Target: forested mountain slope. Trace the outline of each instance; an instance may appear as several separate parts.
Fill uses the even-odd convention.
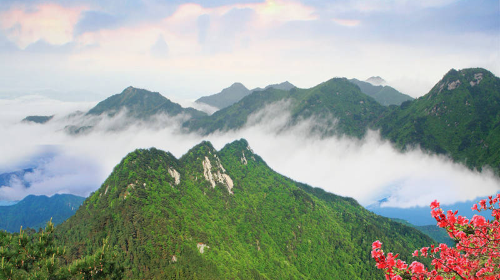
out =
[[[380,128],[382,135],[403,148],[409,145],[419,145],[423,148],[432,152],[450,155],[456,161],[462,162],[471,167],[481,168],[485,164],[498,171],[500,167],[500,79],[481,67],[459,70],[451,70],[433,87],[429,93],[411,102],[405,102],[398,108],[388,113],[376,123],[376,127]]]
[[[428,237],[414,229],[374,214],[361,207],[354,199],[337,196],[293,181],[271,170],[259,156],[253,153],[245,139],[227,145],[217,152],[209,142],[202,142],[179,159],[166,152],[155,149],[134,151],[125,157],[99,189],[87,199],[74,216],[56,228],[58,237],[72,258],[88,255],[101,246],[103,239],[123,253],[121,262],[125,267],[125,273],[129,278],[196,279],[382,279],[382,274],[375,267],[370,257],[371,242],[381,240],[391,250],[409,257],[414,249],[433,242]]]
[[[287,91],[270,88],[263,91],[256,91],[231,106],[216,112],[212,115],[188,121],[185,125],[192,130],[209,133],[219,130],[227,130],[241,128],[247,121],[250,115],[262,109],[267,105],[280,101],[288,101],[288,108],[274,108],[278,110],[291,109],[292,124],[299,120],[315,117],[326,130],[326,134],[337,133],[360,137],[365,133],[368,125],[376,120],[385,109],[372,98],[362,93],[358,87],[344,78],[334,78],[309,89],[303,89],[293,88]]]
[[[0,230],[5,230],[11,232],[18,232],[22,226],[24,228],[32,228],[36,230],[40,228],[44,228],[47,222],[51,220],[56,224],[60,224],[74,214],[86,198],[68,194],[56,194],[51,197],[30,195],[14,205],[6,206],[0,206]]]
[[[203,116],[207,114],[192,108],[184,108],[180,105],[171,101],[157,92],[151,92],[147,90],[132,87],[128,87],[119,94],[116,94],[100,102],[94,107],[88,111],[87,115],[99,115],[106,114],[109,116],[113,116],[121,110],[127,109],[128,116],[145,119],[156,114],[162,113],[173,116],[183,113],[196,117]]]

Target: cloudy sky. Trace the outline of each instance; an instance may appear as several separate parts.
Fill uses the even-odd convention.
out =
[[[376,75],[381,76],[398,89],[413,96],[424,95],[450,68],[484,67],[498,76],[500,72],[500,2],[496,0],[425,0],[421,1],[395,0],[356,1],[352,0],[323,1],[315,0],[290,1],[278,0],[256,1],[231,1],[225,0],[191,1],[129,0],[123,1],[1,0],[0,8],[0,97],[12,97],[35,93],[65,100],[98,100],[118,92],[131,85],[161,92],[165,96],[177,99],[191,99],[218,92],[237,80],[250,88],[287,80],[300,87],[310,87],[336,76],[364,79]]]

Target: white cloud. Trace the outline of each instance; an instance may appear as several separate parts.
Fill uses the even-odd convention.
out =
[[[81,7],[67,8],[54,4],[43,4],[29,8],[25,6],[16,6],[9,10],[0,13],[0,26],[7,35],[7,37],[23,49],[32,43],[43,40],[51,44],[60,45],[73,41],[73,29],[79,19],[80,15],[87,8]]]
[[[231,141],[243,138],[247,139],[252,148],[276,171],[291,178],[341,195],[354,197],[364,205],[388,197],[387,206],[407,207],[416,206],[427,206],[434,198],[446,204],[482,197],[500,191],[500,180],[488,171],[474,172],[444,157],[427,154],[417,149],[402,154],[393,148],[390,143],[380,139],[377,132],[370,132],[361,140],[344,137],[323,138],[314,133],[314,127],[323,128],[318,120],[306,120],[291,128],[285,129],[289,120],[286,103],[277,103],[251,116],[248,125],[238,131],[226,132],[217,132],[205,137],[194,133],[182,134],[180,126],[182,116],[175,118],[159,116],[155,125],[137,124],[122,130],[109,131],[109,127],[116,127],[127,121],[123,119],[103,119],[91,133],[74,137],[66,134],[61,130],[68,121],[60,117],[44,125],[31,125],[11,122],[32,113],[26,110],[26,100],[15,100],[8,103],[0,103],[0,112],[11,111],[8,115],[0,114],[0,120],[7,137],[0,138],[0,154],[5,155],[0,160],[0,169],[19,166],[21,160],[35,156],[41,145],[55,145],[59,151],[53,159],[45,163],[29,179],[35,183],[32,189],[2,190],[0,198],[16,199],[32,191],[38,194],[51,194],[62,192],[86,194],[98,188],[112,169],[128,153],[138,148],[156,147],[171,152],[178,158],[202,140],[210,140],[218,150]],[[54,114],[62,111],[64,106],[53,106]],[[18,116],[13,118],[13,112],[17,112]],[[81,108],[86,108],[87,104],[82,104]]]

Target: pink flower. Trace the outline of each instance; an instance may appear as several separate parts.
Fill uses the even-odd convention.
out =
[[[476,227],[480,227],[484,225],[485,225],[486,221],[486,220],[483,216],[475,215],[474,215],[471,222],[472,222],[472,224]]]
[[[431,209],[435,209],[440,207],[440,203],[436,200],[435,199],[432,203],[431,201],[430,207]]]
[[[474,211],[478,211],[477,203],[476,205],[475,203],[471,209]]]
[[[381,248],[382,243],[378,240],[372,243],[372,250],[379,249]]]
[[[410,265],[411,272],[414,273],[424,273],[425,271],[424,265],[422,263],[415,261]]]

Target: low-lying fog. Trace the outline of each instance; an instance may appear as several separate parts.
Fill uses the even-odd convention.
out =
[[[491,171],[475,172],[444,157],[426,154],[417,148],[403,154],[394,149],[389,142],[381,139],[377,131],[371,131],[361,140],[344,137],[321,138],[311,131],[311,127],[318,124],[313,120],[304,120],[294,127],[283,130],[289,116],[286,103],[279,103],[269,106],[252,116],[245,127],[237,131],[215,133],[208,136],[202,136],[196,133],[185,134],[180,132],[181,117],[175,118],[159,116],[154,124],[139,123],[122,130],[109,130],[129,121],[122,114],[112,119],[101,120],[89,134],[75,136],[69,135],[62,129],[67,125],[82,122],[83,114],[67,119],[67,115],[78,110],[85,112],[96,103],[77,103],[56,101],[38,97],[25,97],[13,100],[0,100],[0,174],[34,167],[33,172],[27,172],[20,178],[14,176],[7,186],[0,187],[0,200],[19,200],[29,194],[42,194],[69,193],[84,196],[97,189],[124,156],[135,149],[154,147],[171,152],[177,157],[181,157],[189,149],[203,140],[211,141],[216,149],[221,149],[225,144],[241,138],[247,139],[254,152],[258,154],[276,171],[291,178],[339,195],[354,197],[365,206],[384,198],[389,198],[385,205],[397,207],[428,206],[431,201],[437,199],[445,205],[494,194],[500,190],[500,181]],[[20,120],[29,115],[54,115],[54,119],[45,124],[25,123]]]

